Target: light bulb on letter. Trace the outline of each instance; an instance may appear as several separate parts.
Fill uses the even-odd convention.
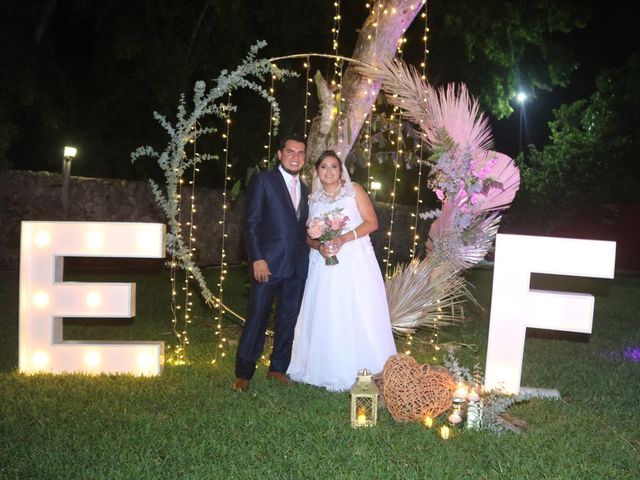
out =
[[[99,354],[95,351],[89,351],[85,354],[84,359],[84,361],[87,366],[87,367],[94,368],[99,366],[100,364],[101,359]]]
[[[96,250],[100,249],[104,243],[104,237],[102,233],[97,231],[90,231],[86,237],[87,244],[91,249]]]
[[[33,301],[36,306],[37,307],[42,308],[48,305],[49,301],[49,295],[44,291],[39,291],[35,293],[33,297]]]
[[[101,303],[102,298],[98,292],[89,292],[86,297],[86,302],[88,306],[93,307],[98,307]]]
[[[49,232],[45,231],[40,231],[36,233],[35,238],[35,242],[36,246],[40,247],[44,247],[48,246],[51,240],[51,236]]]
[[[42,351],[38,351],[34,353],[32,359],[33,365],[36,370],[42,370],[48,365],[49,361],[49,357],[47,353]]]

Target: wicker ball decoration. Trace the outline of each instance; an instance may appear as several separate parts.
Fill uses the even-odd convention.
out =
[[[455,387],[455,383],[447,370],[441,367],[431,367],[427,364],[421,365],[411,356],[404,354],[397,354],[390,357],[385,364],[383,372],[384,389],[383,394],[386,406],[395,420],[401,422],[421,421],[425,416],[436,417],[451,407],[451,394]]]

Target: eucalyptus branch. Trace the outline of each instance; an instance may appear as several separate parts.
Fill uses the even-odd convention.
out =
[[[139,147],[130,156],[132,163],[145,156],[156,160],[165,177],[164,190],[150,178],[149,184],[156,201],[165,214],[168,231],[166,238],[166,250],[171,255],[176,266],[192,276],[198,284],[205,303],[211,306],[221,306],[226,312],[244,322],[244,318],[228,307],[210,291],[200,269],[192,259],[192,254],[181,232],[179,217],[180,205],[180,186],[181,178],[188,169],[193,168],[203,161],[217,159],[217,156],[208,154],[190,157],[186,151],[186,146],[201,136],[210,134],[216,130],[211,127],[200,127],[200,121],[209,116],[225,117],[229,111],[235,111],[236,107],[225,101],[218,105],[217,101],[236,89],[247,88],[254,91],[271,104],[275,127],[279,124],[280,110],[275,98],[261,85],[249,77],[254,77],[261,81],[268,75],[280,79],[297,76],[295,72],[275,67],[269,59],[257,59],[257,52],[265,46],[266,42],[257,42],[250,50],[241,64],[232,71],[223,70],[215,81],[215,85],[208,90],[205,81],[196,81],[193,89],[192,110],[188,109],[184,93],[180,97],[176,117],[177,121],[173,125],[164,114],[154,111],[154,117],[169,135],[170,139],[164,151],[160,153],[149,146]]]

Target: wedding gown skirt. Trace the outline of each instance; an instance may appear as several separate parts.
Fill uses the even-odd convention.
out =
[[[344,244],[338,255],[339,264],[326,267],[324,259],[317,250],[311,250],[309,271],[302,305],[296,327],[291,362],[287,372],[293,380],[326,388],[333,391],[347,391],[354,382],[359,370],[366,368],[372,373],[381,372],[388,357],[397,353],[391,329],[385,290],[381,273],[369,237],[365,237]],[[352,219],[358,213],[350,213]]]

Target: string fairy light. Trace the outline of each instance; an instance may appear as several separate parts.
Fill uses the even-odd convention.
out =
[[[371,172],[371,168],[372,144],[372,119],[375,109],[375,105],[374,103],[369,111],[365,123],[366,132],[365,135],[365,156],[367,171],[367,192],[370,196],[372,193],[371,188],[371,184],[373,180]]]
[[[189,257],[193,260],[196,249],[195,245],[196,241],[195,232],[197,228],[195,221],[196,206],[195,201],[195,193],[196,175],[199,170],[198,166],[193,166],[191,173],[191,178],[189,181],[189,221],[187,222],[188,232],[188,238],[187,245],[189,253]],[[188,363],[187,350],[187,345],[189,345],[188,327],[192,322],[191,316],[193,301],[193,293],[191,290],[191,282],[194,278],[191,270],[185,271],[184,282],[184,328],[182,334],[184,348],[185,362]],[[196,125],[193,125],[191,129],[193,133],[192,137],[189,141],[193,146],[193,154],[195,158],[201,155],[197,152],[196,133]]]
[[[371,171],[371,162],[373,143],[372,137],[373,129],[373,121],[372,121],[376,111],[375,99],[371,103],[371,107],[367,115],[365,122],[365,155],[367,171],[367,194],[372,195],[371,186],[373,179]],[[376,14],[376,21],[374,25],[374,34],[373,39],[369,36],[368,40],[373,40],[373,64],[377,64],[377,46],[379,13],[381,7],[380,0],[376,0],[374,7],[370,2],[365,2],[365,8],[369,9],[371,15]],[[367,78],[367,91],[368,95],[373,95],[373,91],[368,90],[373,82],[371,78]]]
[[[273,135],[274,123],[274,115],[273,106],[272,102],[269,102],[270,106],[269,115],[269,126],[267,135],[268,139],[267,143],[264,147],[266,151],[266,155],[263,159],[263,168],[266,169],[268,168],[271,157],[271,152]],[[275,97],[275,85],[276,75],[272,73],[271,78],[271,84],[269,90],[271,97]],[[272,64],[272,68],[276,68],[274,64]]]
[[[439,337],[438,333],[440,328],[440,323],[442,319],[442,308],[438,306],[437,310],[438,314],[435,316],[432,327],[433,329],[432,335],[429,342],[433,349],[432,359],[434,362],[438,360],[437,356],[440,350],[439,341]],[[437,303],[440,303],[440,299],[437,299]]]
[[[304,116],[304,138],[306,139],[308,135],[309,125],[311,122],[308,115],[308,101],[311,94],[309,86],[313,81],[310,77],[310,58],[308,55],[303,65],[305,69],[305,93]]]
[[[337,128],[337,142],[339,143],[343,141],[342,131],[343,127],[342,123],[343,99],[341,92],[342,83],[343,65],[342,57],[339,54],[339,46],[341,22],[341,5],[340,0],[334,0],[334,24],[332,30],[332,45],[335,57],[334,62],[334,73],[331,82],[332,89],[335,89],[336,107],[336,116],[335,116]]]
[[[218,310],[214,319],[216,324],[215,333],[217,337],[217,346],[212,364],[217,362],[218,357],[223,358],[226,356],[225,346],[227,345],[227,340],[223,333],[222,319],[225,311],[222,302],[223,302],[224,282],[227,272],[226,254],[225,245],[227,236],[226,229],[226,223],[228,184],[231,181],[230,170],[232,166],[229,162],[229,148],[231,125],[231,93],[229,93],[227,102],[225,120],[225,131],[222,135],[224,142],[223,154],[224,162],[224,171],[222,217],[219,221],[221,232],[220,267],[220,272],[218,284],[218,300],[214,306]]]
[[[400,181],[398,174],[402,158],[404,154],[403,148],[402,125],[402,110],[396,106],[393,110],[390,120],[394,120],[394,115],[397,115],[398,120],[397,127],[397,135],[392,128],[390,133],[392,144],[395,144],[396,148],[394,164],[394,172],[393,185],[391,195],[391,202],[390,219],[386,251],[387,255],[384,261],[385,265],[385,278],[391,278],[391,257],[394,252],[392,247],[392,243],[394,222],[396,197],[397,188]],[[409,333],[406,338],[404,350],[405,354],[412,355],[413,336]],[[397,55],[400,60],[403,56],[404,46],[408,39],[403,35],[398,42],[397,51]],[[393,10],[392,13],[397,13]]]
[[[168,363],[175,365],[183,365],[188,364],[188,358],[187,347],[189,343],[188,329],[192,321],[191,316],[193,301],[193,293],[190,286],[191,282],[194,278],[190,270],[185,271],[181,289],[184,297],[179,302],[178,293],[177,262],[173,257],[171,263],[171,288],[172,292],[171,307],[173,313],[172,328],[177,341],[172,357],[168,358]],[[199,170],[195,165],[191,172],[191,178],[189,182],[189,215],[186,223],[188,236],[186,244],[188,251],[188,256],[192,259],[194,255],[196,242],[195,231],[197,227],[194,222],[196,210],[195,197],[195,191],[196,175]],[[176,198],[178,214],[178,234],[182,236],[184,231],[182,209],[184,179],[180,178]],[[191,134],[189,140],[193,150],[193,156],[198,157],[196,138],[197,138],[196,125],[191,125],[190,130]]]
[[[392,144],[396,146],[396,151],[394,163],[394,173],[393,184],[391,193],[390,220],[387,235],[386,258],[382,260],[385,264],[385,278],[390,279],[392,274],[391,265],[391,257],[394,252],[392,246],[392,242],[394,223],[395,209],[397,186],[400,181],[398,174],[401,159],[404,153],[402,147],[403,143],[402,132],[402,111],[398,107],[394,107],[390,120],[393,120],[396,114],[398,119],[397,128],[397,134],[392,128],[390,131],[390,140]],[[400,38],[397,49],[398,57],[402,59],[403,50],[402,45],[407,42],[404,36]]]
[[[418,175],[417,184],[414,188],[416,192],[416,201],[415,212],[412,214],[414,219],[411,233],[413,238],[412,247],[409,254],[414,258],[418,255],[417,248],[420,237],[417,229],[419,214],[419,210],[422,203],[421,197],[422,177],[424,153],[421,142],[418,146],[419,150]],[[424,10],[421,14],[421,18],[424,19],[423,36],[422,35],[423,47],[423,54],[422,61],[420,65],[421,71],[421,78],[426,84],[427,80],[427,58],[429,54],[428,43],[429,30],[428,19],[428,0],[425,0]],[[439,339],[439,332],[442,319],[442,308],[438,306],[437,311],[438,312],[433,321],[431,336],[429,340],[429,344],[433,350],[432,361],[437,363],[440,350]],[[455,317],[455,305],[451,305],[452,317]],[[440,303],[439,298],[436,302]]]
[[[342,62],[339,56],[339,39],[340,35],[341,9],[340,0],[335,0],[334,5],[335,10],[334,17],[334,24],[331,31],[332,33],[332,49],[336,57],[334,61],[334,76],[332,80],[332,86],[340,86],[342,73]]]
[[[178,322],[182,312],[182,307],[179,302],[178,297],[178,272],[179,270],[175,256],[172,255],[170,266],[171,300],[171,307],[172,315],[171,324],[173,333],[176,340],[176,344],[173,348],[173,355],[168,356],[167,363],[175,365],[182,365],[186,363],[186,352],[185,345],[182,340],[182,335],[179,329]],[[178,234],[181,235],[182,227],[182,217],[181,200],[183,179],[181,177],[178,182],[178,186],[175,200],[177,207]],[[170,344],[167,349],[171,349]]]
[[[415,210],[412,214],[413,220],[413,225],[411,226],[412,246],[409,253],[413,259],[418,255],[417,248],[420,238],[418,230],[419,209],[422,204],[421,193],[424,152],[422,146],[422,141],[418,145],[419,152],[417,185],[413,187],[416,192],[416,201]],[[423,57],[420,65],[421,69],[421,78],[426,84],[427,78],[427,56],[429,52],[427,43],[429,31],[427,10],[428,0],[425,0],[424,10],[421,15],[424,20],[424,28],[422,40],[423,42]]]

